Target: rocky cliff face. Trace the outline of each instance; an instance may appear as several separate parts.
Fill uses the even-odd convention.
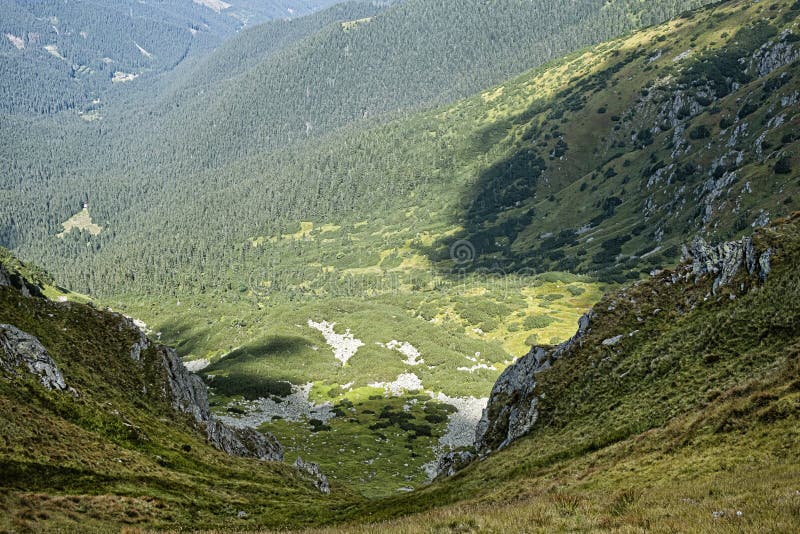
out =
[[[538,419],[537,398],[535,375],[550,368],[554,361],[569,353],[573,348],[580,345],[582,339],[589,330],[593,312],[589,312],[579,320],[578,330],[574,336],[567,341],[555,347],[546,347],[534,346],[531,351],[503,372],[493,388],[486,408],[476,430],[476,449],[481,456],[495,450],[502,449],[515,440],[529,432]]]
[[[167,383],[165,387],[175,410],[189,414],[204,428],[209,441],[214,447],[231,455],[256,458],[260,460],[283,461],[284,449],[272,434],[263,434],[253,429],[233,429],[213,417],[210,412],[206,386],[198,376],[188,371],[174,349],[159,345],[155,352],[167,374]],[[142,353],[142,342],[138,341],[132,348],[131,357],[136,360]]]
[[[5,324],[0,324],[0,367],[5,373],[17,376],[21,368],[25,368],[30,373],[38,376],[41,383],[46,389],[59,391],[66,390],[67,386],[63,377],[56,364],[50,356],[45,348],[37,338],[11,325]]]
[[[210,412],[206,387],[200,377],[186,370],[180,358],[172,347],[158,346],[157,353],[167,374],[169,391],[174,409],[192,415],[197,422],[207,422],[210,417]]]
[[[476,452],[481,456],[506,447],[515,440],[530,432],[539,417],[538,405],[543,393],[537,390],[536,375],[549,369],[556,360],[568,357],[583,346],[586,338],[592,331],[593,323],[605,313],[613,313],[615,309],[613,302],[605,309],[592,310],[580,320],[578,331],[571,339],[555,347],[533,347],[530,352],[504,371],[494,386],[482,419],[476,431]],[[684,262],[673,272],[666,277],[665,282],[670,285],[696,284],[702,280],[710,280],[711,290],[707,298],[717,293],[723,286],[730,285],[744,268],[750,280],[763,282],[770,273],[772,249],[757,250],[752,238],[746,237],[740,240],[712,246],[699,237],[684,249]],[[625,337],[636,335],[635,331],[604,337],[592,336],[596,343],[605,347],[613,347],[621,343]],[[465,463],[463,457],[444,458],[440,468],[440,474],[450,474]],[[627,298],[625,290],[621,290],[618,297],[623,300]],[[646,317],[635,317],[639,324],[644,324]],[[741,290],[745,289],[743,280]]]
[[[176,411],[189,414],[205,432],[210,443],[216,448],[232,455],[275,461],[283,461],[283,449],[273,435],[265,435],[253,429],[232,429],[214,418],[210,413],[206,386],[198,376],[188,371],[174,349],[164,346],[153,347],[152,343],[131,319],[114,314],[120,319],[116,330],[135,339],[130,348],[129,358],[138,365],[144,365],[148,358],[156,357],[156,364],[163,368],[166,376],[163,386],[163,393]],[[16,376],[24,369],[38,377],[43,386],[49,390],[58,391],[70,390],[57,365],[39,339],[9,324],[0,324],[0,369],[5,375]],[[43,297],[40,288],[29,281],[21,274],[0,263],[0,285],[15,289],[25,297]]]

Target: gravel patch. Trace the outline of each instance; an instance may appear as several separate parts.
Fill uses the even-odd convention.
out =
[[[370,387],[383,388],[387,395],[395,396],[399,396],[408,391],[419,391],[423,389],[423,386],[420,378],[415,373],[403,373],[398,376],[394,382],[378,382],[369,384]]]
[[[301,386],[293,385],[291,394],[286,397],[259,398],[253,401],[237,401],[228,405],[245,411],[243,415],[231,414],[220,415],[218,419],[227,424],[236,428],[257,427],[266,422],[271,422],[275,416],[291,422],[299,422],[317,419],[326,422],[335,416],[332,411],[333,407],[331,403],[315,404],[309,400],[309,394],[313,383],[308,383]]]
[[[481,418],[482,413],[488,402],[488,398],[462,397],[451,397],[443,393],[435,395],[431,394],[432,399],[455,407],[457,411],[449,415],[445,434],[439,440],[439,444],[433,448],[437,458],[421,467],[431,481],[437,476],[438,460],[441,455],[459,447],[468,447],[474,445],[476,428]]]
[[[445,434],[440,438],[439,445],[450,449],[474,445],[476,427],[488,402],[488,397],[483,398],[467,397],[450,397],[443,393],[431,397],[442,403],[455,407],[457,411],[450,414]]]
[[[414,346],[407,342],[402,342],[395,340],[393,340],[386,344],[376,343],[380,346],[392,350],[396,350],[407,357],[403,361],[404,364],[411,366],[419,365],[424,363],[424,359],[420,358],[421,354]]]
[[[344,366],[351,357],[355,355],[357,351],[364,343],[359,339],[355,338],[348,328],[344,334],[337,334],[334,330],[336,323],[330,323],[326,321],[315,322],[309,318],[308,323],[309,327],[319,331],[323,334],[326,342],[334,352],[334,357],[341,362]]]
[[[189,371],[195,373],[205,368],[211,364],[210,360],[206,359],[195,359],[197,360],[185,361],[183,363],[184,367]]]

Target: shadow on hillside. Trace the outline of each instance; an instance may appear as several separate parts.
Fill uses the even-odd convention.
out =
[[[202,374],[208,378],[206,382],[219,393],[225,395],[240,395],[249,400],[275,395],[285,397],[291,393],[292,377],[276,377],[269,367],[269,360],[299,353],[308,346],[308,340],[298,336],[288,336],[276,335],[259,342],[235,349],[224,357],[203,369]],[[263,366],[264,375],[258,371]]]
[[[298,336],[275,335],[270,336],[259,342],[235,349],[225,356],[224,361],[228,366],[236,364],[243,364],[274,357],[297,353],[302,348],[308,346],[308,339]]]
[[[571,153],[564,132],[581,126],[569,123],[570,115],[583,111],[594,94],[609,89],[614,74],[633,61],[646,55],[643,49],[637,49],[612,55],[598,63],[592,74],[574,78],[565,83],[562,89],[547,99],[540,98],[516,115],[498,121],[475,132],[469,141],[464,157],[479,161],[493,151],[506,154],[479,172],[472,186],[464,192],[460,204],[463,211],[451,221],[456,226],[461,226],[463,231],[439,240],[422,250],[434,263],[442,267],[454,267],[461,272],[485,270],[506,274],[544,270],[574,271],[578,261],[566,257],[557,249],[576,243],[574,228],[543,237],[536,247],[521,253],[512,247],[520,234],[535,225],[538,214],[534,205],[547,200],[554,201],[553,190],[548,185],[547,171],[566,155],[576,172],[576,179],[602,164],[600,155]]]

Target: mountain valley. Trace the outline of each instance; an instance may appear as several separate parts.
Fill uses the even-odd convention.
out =
[[[97,19],[95,2],[16,2],[0,19],[0,65],[0,169],[0,322],[1,523],[2,531],[156,529],[353,532],[753,531],[794,532],[800,522],[797,263],[800,186],[799,2],[656,0],[564,3],[472,0],[372,2],[122,2]]]

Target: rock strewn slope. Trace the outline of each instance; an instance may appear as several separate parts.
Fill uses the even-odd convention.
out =
[[[537,384],[537,374],[549,370],[556,360],[571,357],[578,352],[607,354],[601,362],[624,359],[625,340],[636,336],[648,327],[648,322],[656,322],[662,310],[654,307],[647,315],[636,309],[625,310],[629,316],[618,322],[637,324],[636,328],[614,327],[606,319],[619,313],[620,303],[640,305],[629,293],[635,289],[638,294],[647,294],[647,286],[666,286],[676,296],[684,291],[686,296],[677,311],[681,315],[693,310],[728,286],[728,298],[732,301],[765,280],[772,270],[771,259],[774,253],[773,248],[762,241],[758,244],[751,237],[710,247],[702,238],[696,238],[689,247],[684,248],[684,262],[674,271],[655,273],[652,279],[608,297],[580,320],[578,332],[571,339],[556,347],[534,346],[529,353],[504,371],[493,388],[488,404],[476,433],[476,449],[480,456],[503,448],[530,432],[539,418],[539,402],[546,395]],[[687,288],[705,287],[709,286],[707,293],[692,294]],[[596,320],[602,324],[597,332],[592,332]],[[783,225],[798,224],[796,219]]]

